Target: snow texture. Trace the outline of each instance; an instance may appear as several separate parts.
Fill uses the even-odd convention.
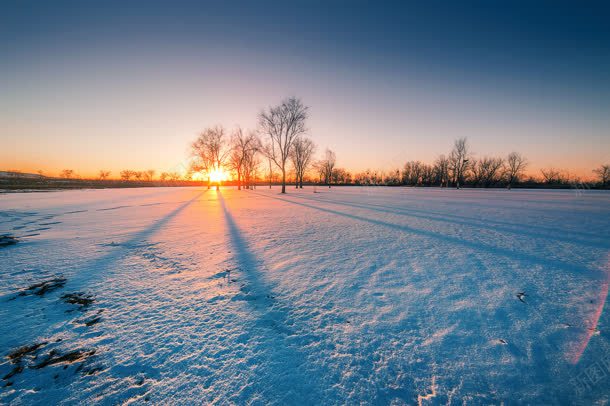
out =
[[[238,191],[234,189],[166,188],[68,191],[1,195],[0,200],[0,235],[17,239],[0,250],[0,403],[29,404],[195,404],[607,404],[610,400],[610,320],[605,308],[610,270],[610,193],[590,191],[474,190],[351,187],[293,190],[282,196],[277,188]]]

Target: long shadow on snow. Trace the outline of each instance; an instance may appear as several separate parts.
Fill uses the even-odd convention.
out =
[[[531,212],[538,212],[545,214],[549,212],[550,207],[540,207],[540,203],[544,203],[548,206],[552,206],[556,201],[543,201],[527,200],[527,206],[523,206],[523,202],[515,200],[507,200],[515,204],[501,204],[503,201],[499,199],[502,195],[496,194],[497,198],[485,197],[476,197],[472,194],[467,195],[459,194],[455,194],[455,199],[450,203],[454,206],[479,207],[485,209],[496,209],[501,208],[521,212],[524,210]],[[578,205],[574,207],[574,201],[564,201],[565,205],[571,204],[573,207],[553,207],[554,212],[563,213],[570,215],[574,214],[575,208],[587,207],[596,209],[595,213],[604,213],[608,211],[600,207],[599,202],[587,202],[579,201]],[[401,196],[412,201],[425,202],[442,203],[446,197],[424,197],[420,195],[412,195],[405,193],[401,193]],[[511,192],[505,191],[508,197],[517,197]],[[482,194],[486,189],[469,189],[472,191],[480,191]],[[353,194],[342,193],[333,192],[333,194],[338,194],[352,196]],[[468,189],[461,189],[455,193],[461,193]]]
[[[458,238],[430,231],[415,228],[408,226],[395,224],[375,219],[347,213],[332,209],[272,196],[266,196],[266,197],[312,209],[341,216],[352,219],[386,227],[396,230],[439,240],[451,244],[460,245],[471,249],[496,255],[500,255],[511,259],[533,264],[544,266],[551,266],[569,272],[575,272],[582,275],[605,280],[606,276],[605,272],[601,269],[592,269],[547,258],[540,258],[533,255],[504,248],[465,240]]]
[[[491,225],[495,224],[523,229],[528,233],[530,229],[535,232],[564,233],[581,236],[584,240],[589,239],[600,240],[600,235],[579,231],[575,231],[537,225],[533,226],[525,224],[517,224],[505,221],[491,219],[487,218],[485,222]],[[531,207],[498,205],[498,200],[486,199],[493,202],[493,204],[479,204],[480,202],[472,200],[464,201],[455,199],[451,201],[451,206],[458,208],[458,206],[479,207],[485,209],[496,209],[503,208],[514,211],[524,211],[538,210],[548,215],[549,208],[532,209]],[[401,203],[407,203],[411,202],[416,203],[425,204],[429,202],[448,205],[447,201],[440,198],[436,198],[423,197],[420,195],[411,195],[407,193],[399,193]],[[454,214],[429,210],[422,210],[409,207],[410,211],[418,212],[430,215],[446,216],[460,220],[477,220],[476,218]],[[342,193],[342,191],[333,191],[332,196],[346,196],[351,197],[355,194]],[[386,197],[390,195],[371,195],[362,194],[358,195],[374,199]],[[556,213],[560,213],[574,214],[574,210],[555,209]],[[398,208],[397,206],[385,206],[380,204],[366,203],[374,206],[393,209]],[[317,192],[323,197],[326,192]],[[332,201],[340,201],[333,198]],[[514,214],[518,217],[519,213]]]
[[[293,404],[310,404],[325,399],[320,390],[318,380],[325,375],[319,371],[309,371],[306,364],[306,354],[297,347],[301,345],[298,340],[303,341],[306,345],[313,337],[294,336],[290,327],[294,324],[287,309],[274,300],[271,286],[265,281],[257,260],[250,250],[247,243],[232,216],[221,193],[218,193],[235,258],[241,274],[246,278],[249,292],[245,300],[257,314],[258,318],[257,326],[268,332],[266,338],[268,342],[268,355],[276,367],[269,371],[270,382],[262,382],[263,390],[270,388],[275,392],[283,395],[292,394],[296,398],[280,399],[281,402],[287,402]],[[292,344],[287,342],[291,335]]]
[[[386,206],[372,203],[362,204],[333,199],[321,199],[319,200],[296,195],[292,196],[309,201],[323,201],[327,203],[365,209],[379,212],[429,220],[456,224],[479,228],[487,228],[490,224],[476,224],[478,223],[494,223],[494,230],[532,238],[538,238],[548,240],[552,240],[598,248],[606,249],[610,249],[610,242],[600,241],[594,241],[571,237],[564,237],[560,235],[547,234],[536,231],[531,231],[523,230],[523,226],[495,220],[478,220],[464,216],[448,214],[432,213],[417,209]],[[561,233],[567,233],[564,231],[552,230]],[[568,232],[572,235],[577,234],[573,232]],[[517,229],[509,228],[513,227]]]
[[[208,190],[205,190],[179,206],[152,224],[147,228],[131,236],[129,240],[120,244],[108,254],[104,255],[85,265],[85,268],[90,272],[82,272],[68,280],[68,285],[71,285],[86,282],[90,282],[94,276],[101,277],[104,270],[106,270],[115,262],[123,258],[129,254],[131,250],[125,250],[125,248],[132,248],[137,247],[157,232],[193,202],[195,201]]]

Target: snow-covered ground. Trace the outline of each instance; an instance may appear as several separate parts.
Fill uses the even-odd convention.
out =
[[[589,191],[459,190],[355,187],[296,191],[290,187],[288,196],[263,187],[253,191],[170,188],[71,191],[0,195],[0,233],[19,237],[19,243],[0,247],[0,403],[30,404],[43,403],[270,404],[608,404],[610,397],[610,317],[604,312],[610,269],[610,193]]]

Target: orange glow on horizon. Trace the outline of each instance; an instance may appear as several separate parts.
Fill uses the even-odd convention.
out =
[[[214,170],[208,173],[201,173],[201,172],[193,174],[192,179],[196,181],[209,181],[213,183],[220,183],[231,179],[230,174],[226,171],[222,169]]]

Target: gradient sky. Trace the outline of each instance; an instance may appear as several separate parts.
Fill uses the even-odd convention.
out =
[[[422,4],[345,1],[218,2],[148,1],[7,1],[0,2],[0,170],[15,169],[53,173],[71,167],[83,176],[94,175],[100,169],[136,169],[177,170],[187,161],[188,145],[202,128],[217,124],[255,128],[258,111],[288,96],[298,95],[312,109],[308,126],[321,154],[325,146],[337,151],[338,165],[356,171],[368,168],[392,169],[409,160],[433,161],[439,153],[448,153],[455,138],[467,135],[476,157],[520,151],[531,161],[530,171],[552,166],[589,178],[591,169],[610,160],[610,8],[602,3],[552,2],[426,2]]]

